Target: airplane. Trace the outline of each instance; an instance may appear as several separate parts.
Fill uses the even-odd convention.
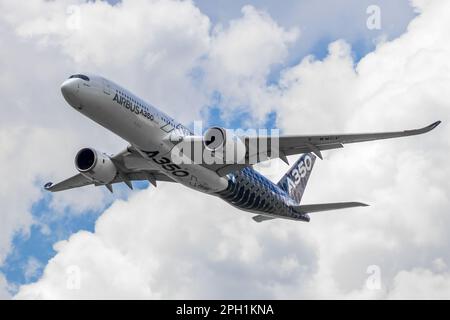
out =
[[[113,193],[113,184],[124,183],[132,190],[132,181],[146,180],[156,187],[159,181],[180,183],[195,190],[219,197],[236,208],[253,213],[253,221],[260,222],[278,218],[309,222],[311,213],[339,209],[368,206],[360,202],[349,202],[310,204],[300,204],[303,194],[317,157],[323,159],[321,151],[342,148],[344,144],[416,135],[428,132],[440,125],[440,120],[420,129],[391,132],[352,134],[300,135],[280,135],[277,144],[269,145],[265,151],[256,151],[256,162],[266,161],[276,157],[289,164],[287,156],[301,154],[301,156],[276,184],[255,170],[250,162],[250,144],[261,141],[264,137],[243,137],[230,135],[226,129],[218,127],[208,128],[203,135],[195,136],[188,128],[124,88],[101,76],[90,74],[73,74],[61,84],[62,95],[73,108],[130,143],[123,151],[111,156],[91,148],[83,148],[75,155],[75,166],[79,173],[61,182],[55,184],[48,182],[44,187],[47,191],[55,192],[89,185],[104,186]],[[243,151],[244,161],[208,163],[182,163],[172,151],[182,141],[197,145],[201,144],[202,151],[209,150],[212,154],[235,142]]]

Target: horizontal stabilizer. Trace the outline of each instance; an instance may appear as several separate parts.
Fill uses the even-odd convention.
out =
[[[263,221],[275,219],[276,218],[272,217],[261,215],[257,215],[253,217],[253,220],[259,223],[259,222],[263,222]]]
[[[304,205],[294,206],[293,208],[298,212],[303,214],[310,213],[325,211],[340,209],[356,207],[365,207],[369,205],[363,203],[357,202],[340,202],[338,203],[328,203],[318,204]]]
[[[298,217],[282,215],[283,214],[270,214],[270,216],[266,215],[257,215],[253,217],[253,220],[259,223],[268,220],[279,218],[283,219],[296,220],[308,222],[309,218],[308,213],[312,213],[317,212],[356,207],[365,207],[369,205],[359,202],[340,202],[338,203],[331,203],[315,204],[307,205],[291,206],[296,212],[300,214]]]

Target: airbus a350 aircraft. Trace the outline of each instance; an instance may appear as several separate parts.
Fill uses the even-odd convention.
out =
[[[235,207],[257,214],[252,218],[258,222],[278,218],[306,221],[310,220],[308,213],[367,205],[359,202],[351,202],[312,204],[304,205],[300,203],[313,166],[317,157],[322,158],[321,151],[343,147],[343,144],[415,135],[425,133],[439,125],[439,121],[421,129],[382,133],[280,136],[275,150],[275,145],[269,145],[265,151],[256,154],[257,162],[269,160],[275,155],[287,163],[287,155],[303,154],[286,174],[276,184],[254,170],[248,160],[256,155],[250,153],[250,144],[261,141],[265,137],[248,137],[230,136],[225,129],[217,127],[209,128],[203,136],[194,136],[189,129],[122,87],[100,76],[81,74],[76,74],[69,77],[61,86],[62,93],[67,102],[78,111],[131,143],[126,149],[113,156],[109,156],[92,148],[83,148],[76,154],[75,163],[78,174],[56,184],[50,182],[44,185],[46,190],[54,192],[88,185],[105,186],[112,192],[112,184],[123,182],[131,188],[133,180],[147,180],[156,187],[158,181],[177,182],[196,190],[217,196]],[[244,162],[228,163],[182,163],[176,160],[173,151],[174,147],[183,142],[201,143],[203,149],[207,149],[213,153],[231,143],[237,144],[244,153]]]

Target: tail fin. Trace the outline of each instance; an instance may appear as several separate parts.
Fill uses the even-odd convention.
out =
[[[280,180],[277,184],[280,188],[284,190],[299,204],[303,195],[308,180],[316,159],[316,156],[311,153],[307,153],[302,155],[299,159],[290,169]]]

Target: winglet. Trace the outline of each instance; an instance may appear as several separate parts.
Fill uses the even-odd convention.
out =
[[[47,191],[51,191],[51,189],[53,185],[53,183],[51,182],[47,182],[44,186],[44,187]]]
[[[438,126],[441,122],[440,120],[435,122],[434,123],[429,126],[428,125],[429,130],[432,130]]]
[[[408,130],[404,131],[407,132],[411,134],[411,135],[420,134],[426,133],[436,128],[441,122],[442,121],[437,121],[425,127],[418,129],[412,130]]]

